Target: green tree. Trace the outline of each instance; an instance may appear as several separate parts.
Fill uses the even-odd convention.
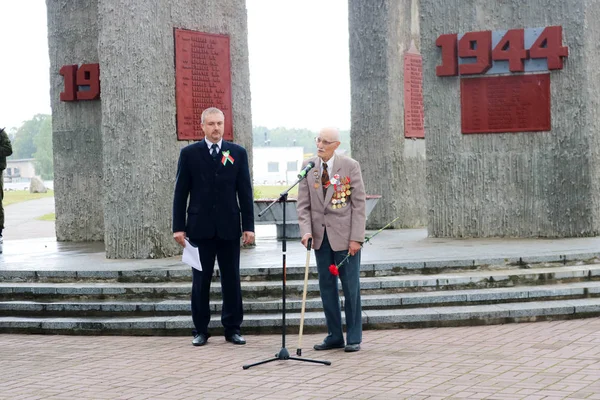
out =
[[[17,132],[17,128],[15,127],[11,127],[6,130],[10,141],[11,141],[11,144],[14,143],[15,137]]]
[[[36,150],[34,154],[36,173],[44,180],[53,180],[53,158],[52,135],[52,123],[51,118],[46,118],[43,122],[39,133],[34,138],[34,143]]]
[[[316,149],[315,138],[318,133],[307,129],[290,129],[282,127],[271,129],[261,126],[253,127],[253,145],[256,147],[289,147],[298,146],[303,147],[304,154],[316,154]],[[349,131],[340,131],[342,144],[340,146],[340,150],[350,151],[350,136]]]
[[[41,130],[42,126],[46,120],[50,119],[50,115],[38,114],[31,119],[25,122],[17,131],[12,145],[13,149],[13,154],[11,157],[14,159],[20,159],[33,158],[33,155],[36,151],[36,146],[33,139],[38,135]]]

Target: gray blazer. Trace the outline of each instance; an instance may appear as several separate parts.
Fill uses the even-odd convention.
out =
[[[366,221],[366,196],[359,163],[351,158],[336,154],[333,169],[329,174],[331,179],[338,177],[339,184],[329,186],[324,197],[321,182],[320,170],[322,161],[318,156],[304,161],[303,167],[310,161],[314,162],[315,166],[299,184],[297,207],[298,217],[301,236],[311,232],[313,239],[313,248],[316,250],[320,249],[326,227],[329,243],[334,251],[348,250],[350,241],[364,242]],[[341,186],[349,179],[347,190],[342,203]]]

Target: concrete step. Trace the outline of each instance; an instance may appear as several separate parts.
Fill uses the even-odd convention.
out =
[[[600,298],[579,299],[520,303],[500,303],[492,305],[482,305],[405,309],[363,310],[363,322],[365,329],[383,328],[456,326],[564,319],[600,316]],[[66,318],[36,317],[0,317],[0,333],[41,333],[74,334],[178,335],[189,335],[193,327],[190,316],[145,317],[106,318],[98,317]],[[282,314],[257,314],[246,315],[243,325],[243,333],[256,333],[263,332],[276,333],[281,331],[282,321]],[[325,320],[322,312],[306,312],[304,322],[304,332],[321,332],[325,330]],[[300,323],[300,312],[286,313],[286,329],[289,334],[297,331]],[[213,318],[210,324],[210,332],[215,335],[222,334],[219,318]],[[295,341],[295,337],[290,337],[290,341]]]
[[[518,285],[539,285],[596,280],[600,280],[600,264],[571,266],[480,271],[465,271],[452,273],[428,275],[409,275],[370,277],[361,278],[361,287],[364,294],[375,293],[394,293],[424,291],[511,287]],[[53,299],[75,299],[84,296],[86,300],[101,299],[122,299],[189,298],[191,291],[191,282],[133,283],[76,281],[65,283],[35,282],[0,282],[0,300]],[[244,299],[264,297],[276,298],[281,297],[282,285],[281,281],[250,281],[241,283]],[[287,280],[287,293],[291,296],[302,295],[304,280]],[[318,296],[318,280],[312,279],[308,281],[308,296]],[[214,282],[210,290],[214,298],[220,297],[220,285]]]
[[[192,273],[190,268],[181,264],[175,266],[141,270],[0,270],[0,282],[50,282],[54,283],[82,281],[99,281],[132,283],[187,282],[191,281]],[[468,262],[464,260],[448,260],[436,262],[400,262],[365,264],[361,264],[361,277],[370,277],[423,274],[428,275],[473,271],[515,270],[537,268],[552,268],[569,266],[598,265],[582,261],[530,263],[520,260],[492,260],[496,264],[477,264],[473,261]],[[281,281],[283,268],[279,265],[265,266],[241,266],[240,274],[243,281]],[[286,268],[286,275],[288,280],[304,280],[305,266],[291,265]],[[309,265],[309,277],[314,280],[317,276],[317,270],[315,265]],[[218,280],[220,275],[218,265],[215,269],[214,280]]]
[[[377,294],[367,294],[362,296],[362,309],[382,309],[485,304],[493,304],[501,302],[517,302],[600,297],[600,281],[589,281],[564,284],[533,286],[524,286],[508,288],[496,288],[405,293]],[[96,316],[143,316],[190,315],[190,300],[138,301],[67,301],[47,302],[25,301],[0,301],[0,316],[77,316],[81,317]],[[266,299],[252,299],[244,301],[245,313],[281,313],[283,306],[281,298],[276,299],[268,298]],[[286,297],[286,310],[292,312],[300,312],[302,304],[301,296]],[[306,300],[305,310],[310,311],[317,311],[322,309],[320,297],[311,297]],[[211,311],[220,314],[222,305],[220,300],[212,300]],[[341,304],[344,305],[344,299],[341,295]]]

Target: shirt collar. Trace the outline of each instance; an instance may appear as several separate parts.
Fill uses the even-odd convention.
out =
[[[323,163],[326,163],[327,165],[328,171],[332,171],[334,163],[335,158],[335,154],[328,160],[330,161],[325,162],[322,160],[321,170],[323,170]]]
[[[215,144],[212,142],[207,138],[205,138],[206,142],[207,142],[207,146],[210,151],[212,144]],[[222,139],[221,139],[217,142],[218,149],[219,151],[222,147]]]

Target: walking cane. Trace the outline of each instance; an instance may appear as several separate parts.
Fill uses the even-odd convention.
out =
[[[301,313],[301,317],[299,331],[298,347],[296,353],[298,356],[302,356],[302,340],[304,320],[305,306],[306,299],[307,293],[307,289],[309,269],[310,256],[311,252],[312,238],[309,238],[307,244],[307,250],[305,270],[304,285],[302,302]]]

